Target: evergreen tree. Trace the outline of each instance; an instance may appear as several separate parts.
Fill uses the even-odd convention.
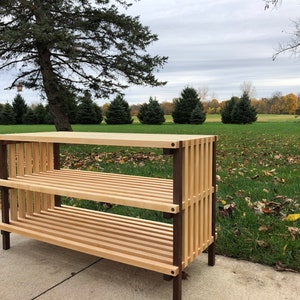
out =
[[[184,124],[189,123],[190,123],[191,114],[195,107],[200,104],[200,100],[198,96],[197,92],[194,88],[188,87],[186,87],[182,92],[180,98],[175,100],[174,103],[174,110],[172,114],[173,119],[174,123]]]
[[[12,106],[8,103],[6,103],[3,107],[1,111],[1,116],[0,121],[1,119],[1,124],[7,125],[11,125],[16,124],[16,120],[14,111]]]
[[[14,99],[13,100],[12,105],[14,112],[16,120],[16,124],[22,124],[23,122],[23,118],[27,111],[28,107],[26,103],[25,102],[24,98],[18,93]]]
[[[93,103],[94,108],[96,115],[96,122],[97,124],[101,124],[101,123],[103,119],[103,115],[101,107],[96,104],[97,103]]]
[[[91,95],[89,92],[85,92],[85,95],[80,99],[80,103],[78,106],[77,119],[77,123],[82,124],[99,124],[98,120],[98,112],[96,112],[94,103],[92,100]]]
[[[235,106],[240,100],[238,97],[233,96],[229,101],[226,101],[225,107],[221,112],[221,117],[222,123],[227,124],[231,124],[232,122],[232,113],[233,109]]]
[[[25,124],[29,125],[38,124],[38,121],[35,113],[33,109],[34,108],[28,108],[28,109],[26,113],[23,118],[24,125]]]
[[[61,92],[61,100],[63,104],[63,108],[66,113],[67,116],[70,123],[71,124],[75,124],[77,121],[77,111],[78,113],[77,96],[76,91],[70,87],[69,88],[64,90],[64,92]],[[50,108],[49,106],[49,110],[50,112]]]
[[[255,108],[251,106],[251,103],[248,94],[244,91],[242,98],[241,96],[240,100],[234,107],[231,115],[232,123],[239,124],[250,124],[256,121],[257,119],[257,114]]]
[[[49,109],[49,105],[47,104],[45,107],[46,112],[46,116],[45,118],[46,124],[54,124],[54,120],[52,114],[51,114]],[[75,122],[76,124],[76,114],[74,118],[75,118],[74,124]],[[71,120],[70,121],[71,123]],[[72,123],[73,125],[73,122]]]
[[[110,104],[107,110],[106,115],[105,122],[108,124],[131,124],[133,121],[131,114],[130,108],[127,101],[124,99],[122,95],[118,95]]]
[[[203,124],[205,122],[206,118],[206,114],[203,112],[203,108],[200,107],[200,105],[197,105],[194,109],[191,114],[190,121],[191,124]]]
[[[160,125],[165,122],[165,120],[164,113],[157,100],[156,100],[151,97],[150,96],[149,103],[144,103],[140,108],[140,110],[137,117],[142,124],[155,124]]]
[[[159,81],[153,74],[166,63],[167,58],[157,55],[150,55],[147,50],[148,46],[158,40],[158,36],[150,31],[149,27],[142,25],[139,18],[125,13],[127,8],[132,5],[132,1],[118,0],[93,1],[89,0],[81,1],[60,0],[52,1],[16,1],[1,1],[0,8],[0,66],[2,70],[14,67],[21,70],[12,81],[11,88],[17,82],[21,81],[24,86],[28,88],[38,89],[45,93],[57,130],[72,130],[64,101],[67,101],[64,93],[72,88],[81,93],[88,90],[99,96],[107,96],[121,91],[132,84],[139,85],[161,86],[167,83]]]
[[[33,111],[35,116],[35,120],[36,124],[47,124],[47,112],[45,107],[41,103],[39,104],[33,108]]]
[[[0,124],[2,124],[2,113],[4,106],[4,105],[0,103]]]

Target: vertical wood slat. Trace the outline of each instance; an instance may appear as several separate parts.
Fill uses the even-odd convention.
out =
[[[44,172],[47,171],[47,144],[45,143],[39,143],[40,151],[39,157],[38,158],[40,161],[40,172]],[[34,203],[35,203],[34,207],[34,211],[37,212],[41,211],[42,210],[46,210],[47,208],[45,204],[45,203],[47,200],[47,198],[45,194],[44,195],[40,193],[35,193],[34,198]]]
[[[32,154],[32,158],[33,172],[36,173],[40,172],[41,170],[41,143],[34,143],[33,148]],[[28,197],[31,197],[33,204],[33,213],[41,212],[39,211],[41,210],[40,195],[42,193],[35,192],[30,193],[32,194],[28,194]]]
[[[40,143],[33,143],[33,172],[36,173],[40,172]],[[32,196],[33,196],[34,208],[34,212],[39,212],[40,210],[40,197],[41,193],[39,192],[34,192]]]
[[[25,152],[25,174],[27,175],[31,175],[33,171],[33,158],[32,143],[26,143],[24,144]],[[33,213],[33,203],[34,205],[33,196],[33,192],[29,191],[25,191],[26,205],[26,213],[30,215],[34,214]]]
[[[24,156],[24,144],[22,143],[17,143],[16,146],[16,150],[17,170],[17,175],[24,176],[24,163],[25,165]],[[18,195],[18,207],[19,217],[24,218],[25,218],[25,212],[26,208],[25,203],[25,191],[23,190],[19,190],[17,191]]]
[[[15,144],[8,144],[7,146],[8,152],[7,150],[8,156],[8,166],[9,170],[8,172],[10,177],[16,177],[16,148]],[[16,221],[18,218],[18,205],[17,200],[18,202],[17,195],[17,190],[13,189],[10,189],[9,194],[10,203],[11,219],[12,220]]]
[[[47,170],[49,171],[53,171],[54,169],[54,147],[53,143],[47,143]],[[54,195],[47,194],[47,208],[54,208],[54,204],[55,200],[53,199],[55,199]]]

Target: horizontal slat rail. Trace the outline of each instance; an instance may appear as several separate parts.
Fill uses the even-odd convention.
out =
[[[179,205],[173,204],[173,180],[166,179],[137,176],[86,171],[63,169],[25,175],[21,176],[11,177],[7,180],[0,179],[0,185],[8,187],[50,194],[57,194],[69,197],[105,202],[154,210],[171,213],[179,213]]]
[[[172,264],[173,260],[173,226],[168,224],[104,213],[87,210],[73,207],[63,206],[33,214],[17,220],[13,220],[8,224],[0,223],[0,229],[19,234],[42,241],[90,254],[147,269],[169,275],[174,276],[178,276],[178,268]]]
[[[27,142],[42,142],[47,143],[78,144],[114,146],[139,147],[146,147],[177,149],[179,146],[180,141],[199,139],[199,136],[195,135],[163,134],[152,134],[130,133],[120,133],[88,132],[68,132],[61,131],[59,132],[44,132],[28,133],[6,134],[0,134],[0,140],[6,141]],[[208,135],[200,135],[201,138],[209,137],[210,138],[214,138],[214,136]]]

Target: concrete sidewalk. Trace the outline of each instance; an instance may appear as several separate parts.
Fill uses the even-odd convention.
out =
[[[22,237],[11,234],[11,249],[6,251],[0,249],[0,300],[27,300],[32,299],[45,300],[53,299],[77,300],[112,299],[133,300],[156,299],[160,300],[172,299],[172,282],[164,281],[161,274],[109,261]],[[193,300],[200,299],[211,300],[243,299],[255,300],[300,299],[300,273],[277,272],[272,268],[243,261],[217,256],[215,267],[208,267],[206,254],[203,254],[186,269],[189,275],[188,279],[183,281],[183,299]]]

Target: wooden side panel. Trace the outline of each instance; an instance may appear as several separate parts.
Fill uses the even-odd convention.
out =
[[[18,176],[30,175],[44,171],[53,170],[53,144],[43,143],[18,143],[14,144],[12,143],[7,145],[8,151],[9,178],[15,178]],[[54,196],[42,193],[19,189],[10,189],[9,193],[11,213],[11,220],[16,220],[19,218],[24,218],[28,215],[33,215],[34,212],[39,212],[43,209],[54,208]]]
[[[212,195],[214,192],[212,177],[213,163],[213,144],[216,138],[212,137],[207,137],[196,140],[189,140],[184,143],[183,176],[183,217],[183,243],[182,247],[183,255],[183,267],[185,267],[189,264],[214,241],[212,229]]]

